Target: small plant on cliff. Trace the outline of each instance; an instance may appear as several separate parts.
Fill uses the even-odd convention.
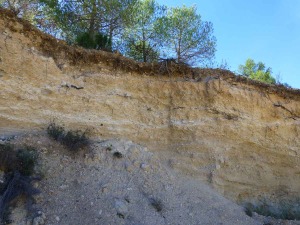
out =
[[[17,157],[19,162],[18,165],[18,169],[22,175],[28,176],[33,174],[35,165],[38,157],[36,149],[32,147],[27,146],[23,149],[19,149],[17,152]]]
[[[51,122],[47,128],[47,132],[50,137],[57,141],[58,141],[65,146],[70,150],[75,152],[79,150],[79,149],[87,146],[89,142],[89,140],[87,136],[86,131],[84,132],[80,130],[72,130],[66,131],[64,127],[62,126],[57,125],[55,122]]]
[[[79,131],[81,130],[77,130],[75,131],[68,131],[64,137],[62,143],[71,150],[77,151],[80,148],[84,147],[88,145],[88,139],[85,132]]]
[[[91,34],[89,32],[85,32],[80,34],[76,37],[76,42],[78,45],[88,49],[95,49],[100,50],[111,51],[112,46],[112,42],[110,38],[108,36],[101,33]]]
[[[54,122],[51,122],[47,128],[47,132],[50,137],[57,141],[61,139],[64,135],[65,134],[65,130],[64,127],[58,125]]]
[[[245,63],[245,65],[240,65],[239,68],[239,73],[251,79],[260,81],[266,83],[270,84],[274,84],[276,83],[276,79],[272,76],[272,70],[270,67],[266,68],[265,64],[261,62],[255,63],[253,59],[247,59]]]
[[[28,176],[32,175],[34,172],[34,168],[38,157],[37,152],[35,148],[28,146],[24,146],[26,147],[16,150],[15,150],[14,146],[6,143],[7,144],[0,144],[0,170],[7,172],[20,171],[21,175]]]

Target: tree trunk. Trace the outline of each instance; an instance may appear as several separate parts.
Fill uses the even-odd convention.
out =
[[[146,62],[147,62],[147,58],[146,49],[146,44],[144,40],[143,42],[143,61]]]
[[[112,43],[113,33],[113,29],[114,31],[112,23],[112,21],[109,27],[109,39],[110,43]],[[111,49],[107,49],[112,52],[112,44],[110,44],[109,48]]]
[[[97,7],[96,0],[92,0],[91,2],[92,6],[92,11],[90,16],[90,20],[89,29],[88,31],[91,37],[93,38],[95,37],[96,29],[96,21],[97,11]]]
[[[177,62],[178,64],[181,63],[181,41],[182,37],[181,39],[182,35],[182,31],[180,31],[179,39],[178,42],[177,57]]]

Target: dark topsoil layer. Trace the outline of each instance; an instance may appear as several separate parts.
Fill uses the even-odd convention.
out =
[[[72,66],[87,67],[101,63],[111,67],[111,68],[126,72],[133,72],[139,74],[169,76],[187,79],[193,81],[208,81],[207,77],[214,79],[218,79],[220,78],[234,85],[238,83],[241,84],[249,85],[258,91],[268,94],[276,94],[284,98],[289,99],[300,100],[300,89],[294,89],[288,88],[282,85],[271,85],[260,82],[241,76],[237,76],[232,72],[228,70],[201,68],[192,68],[186,65],[178,64],[171,60],[155,63],[141,63],[125,57],[119,54],[109,52],[94,50],[89,50],[76,46],[70,46],[65,41],[59,40],[48,34],[42,32],[28,22],[19,18],[17,18],[13,12],[0,7],[0,17],[6,24],[5,26],[13,32],[22,33],[33,41],[31,45],[35,47],[45,55],[53,58],[57,65],[61,58]],[[17,27],[16,23],[23,24],[22,28]]]

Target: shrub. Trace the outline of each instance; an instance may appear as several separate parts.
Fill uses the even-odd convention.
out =
[[[62,144],[64,144],[68,149],[76,151],[79,149],[88,145],[88,139],[85,132],[79,131],[81,130],[77,130],[75,131],[68,131],[62,140]]]
[[[36,149],[27,146],[25,149],[21,149],[17,151],[18,166],[18,170],[22,175],[27,176],[31,175],[33,174],[35,165],[37,161],[37,153]]]
[[[53,122],[51,122],[47,128],[47,132],[50,137],[57,141],[58,141],[72,151],[76,151],[82,148],[87,146],[89,141],[85,131],[83,132],[79,130],[71,131],[73,130],[66,131],[63,127],[58,125]]]
[[[88,49],[95,49],[100,50],[111,51],[112,42],[110,38],[108,36],[101,33],[98,33],[94,35],[89,34],[88,32],[86,32],[79,34],[76,38],[76,42],[78,45]]]
[[[56,122],[51,122],[47,128],[47,132],[49,136],[55,140],[59,140],[60,139],[64,136],[65,132],[65,131],[64,127],[60,126],[58,126],[58,125],[54,123]]]
[[[37,160],[37,151],[32,147],[26,146],[25,148],[15,151],[14,146],[10,144],[0,144],[0,165],[1,163],[0,169],[6,172],[18,171],[22,174],[20,175],[29,176],[34,172],[34,167]]]

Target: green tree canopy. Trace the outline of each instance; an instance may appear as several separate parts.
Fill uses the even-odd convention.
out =
[[[109,51],[111,50],[111,45],[112,45],[111,41],[107,35],[103,35],[102,33],[98,33],[93,36],[89,35],[91,34],[87,32],[83,33],[82,33],[77,36],[75,41],[78,45],[83,47],[87,49],[93,49]]]
[[[196,7],[188,7],[185,6],[181,7],[177,7],[169,9],[166,16],[160,19],[159,28],[161,36],[161,39],[164,44],[165,48],[165,53],[171,56],[176,59],[178,63],[196,64],[202,63],[207,60],[211,60],[214,56],[216,49],[216,40],[213,34],[213,27],[212,23],[203,21],[202,22],[201,17],[196,11]]]
[[[201,16],[197,13],[195,7],[184,7],[167,8],[166,6],[160,5],[154,0],[0,0],[0,5],[13,10],[15,14],[28,20],[43,31],[65,40],[70,44],[76,43],[86,48],[93,48],[111,51],[115,49],[128,56],[142,62],[150,62],[157,61],[162,58],[169,59],[175,59],[178,63],[197,64],[197,65],[206,63],[213,58],[216,50],[216,40],[213,34],[213,28],[212,23],[201,20]]]
[[[130,22],[131,11],[138,0],[66,0],[39,0],[45,5],[55,21],[57,25],[61,30],[63,35],[69,42],[73,43],[76,39],[77,36],[87,32],[90,38],[95,39],[97,34],[101,33],[108,36],[109,40],[113,41],[113,37],[119,34],[122,29]]]
[[[239,68],[239,73],[243,75],[244,76],[251,78],[249,79],[257,80],[262,82],[271,84],[275,84],[276,82],[275,78],[272,75],[272,70],[270,67],[266,68],[265,64],[261,62],[255,63],[256,62],[252,59],[247,59],[245,63],[245,65],[240,65]]]
[[[134,53],[137,53],[137,57],[133,57],[139,61],[145,62],[149,62],[157,60],[156,55],[158,58],[158,50],[159,43],[157,38],[158,34],[155,25],[157,21],[163,14],[165,10],[165,7],[158,5],[155,0],[141,0],[136,3],[135,11],[134,9],[132,19],[132,24],[126,28],[123,37],[127,47],[125,51],[125,54],[132,57]]]
[[[112,40],[114,36],[120,38],[120,36],[124,31],[125,28],[130,26],[134,21],[134,13],[136,9],[136,7],[139,1],[137,0],[102,0],[103,8],[104,8],[102,16],[103,16],[103,23],[102,25],[104,33],[107,33],[110,40]]]

